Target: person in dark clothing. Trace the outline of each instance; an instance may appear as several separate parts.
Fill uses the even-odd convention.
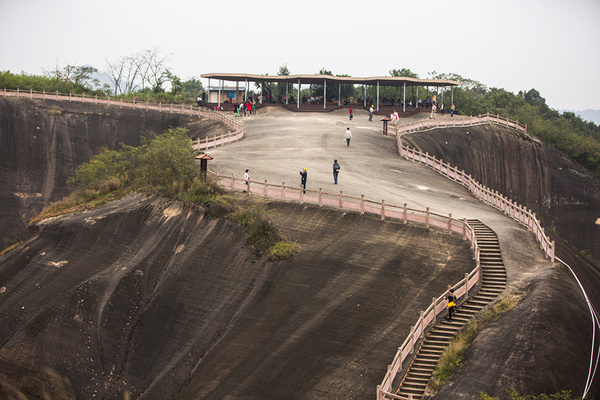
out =
[[[455,313],[456,305],[456,297],[454,294],[454,290],[450,288],[450,292],[447,297],[448,303],[448,320],[452,322],[452,317]]]
[[[300,171],[301,181],[301,186],[304,188],[303,193],[306,193],[305,189],[306,189],[307,172],[307,168],[302,168],[304,169]]]
[[[333,165],[333,170],[334,184],[337,184],[338,180],[338,173],[339,175],[340,166],[337,159],[335,159]]]

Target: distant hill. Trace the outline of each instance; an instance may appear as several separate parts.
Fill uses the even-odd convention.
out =
[[[561,113],[568,112],[572,112],[579,116],[584,120],[594,122],[595,124],[600,126],[600,110],[596,110],[589,109],[581,111],[567,110],[560,110]]]

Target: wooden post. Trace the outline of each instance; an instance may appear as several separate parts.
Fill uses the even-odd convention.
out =
[[[381,220],[385,220],[385,200],[382,199],[381,212]]]
[[[319,188],[319,196],[318,200],[319,204],[319,207],[322,207],[323,205],[322,197],[323,195],[322,188]]]
[[[98,97],[96,93],[95,98],[95,105],[97,105],[97,101]]]
[[[343,191],[340,191],[339,204],[339,210],[342,210],[343,208]]]
[[[464,277],[465,281],[465,300],[467,297],[469,288],[468,287],[468,281],[469,273],[465,273]]]
[[[159,113],[163,112],[161,110],[162,106],[161,105],[161,101],[159,101]]]
[[[173,104],[171,101],[170,106],[169,114],[170,113],[172,113],[173,109]]]
[[[285,197],[285,182],[282,182],[282,198],[284,201]]]
[[[420,337],[423,338],[424,336],[425,325],[424,316],[424,311],[420,311],[421,327],[421,332]]]
[[[452,221],[453,221],[452,217],[452,213],[449,213],[448,224],[448,231],[451,235],[452,233]]]
[[[31,89],[30,87],[30,99],[34,98],[33,97],[32,87]]]
[[[433,314],[434,316],[433,321],[435,322],[437,315],[437,299],[436,297],[432,297],[432,304]]]
[[[411,342],[410,354],[413,354],[414,352],[415,346],[415,342],[414,337],[415,329],[413,325],[411,328],[410,338],[411,338],[410,342]]]
[[[408,220],[408,209],[406,207],[406,203],[404,203],[404,211],[402,213],[402,222],[406,224],[406,223]]]
[[[266,199],[267,195],[267,190],[268,184],[267,180],[265,180],[264,191],[264,196]]]
[[[429,228],[430,210],[430,209],[428,206],[426,209],[426,228]]]
[[[232,175],[231,186],[231,190],[234,190],[235,186],[234,187],[235,177],[233,173]]]
[[[466,232],[467,221],[466,218],[463,218],[463,240],[466,240],[467,239]]]

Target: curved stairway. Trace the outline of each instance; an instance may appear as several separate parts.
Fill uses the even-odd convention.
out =
[[[451,323],[446,316],[432,328],[425,337],[398,389],[395,394],[408,399],[411,394],[413,399],[421,399],[440,358],[454,337],[471,319],[474,315],[495,299],[506,288],[506,271],[503,264],[500,252],[499,244],[496,233],[478,220],[467,220],[468,224],[474,229],[480,249],[480,262],[482,274],[482,285],[476,294],[458,307]]]

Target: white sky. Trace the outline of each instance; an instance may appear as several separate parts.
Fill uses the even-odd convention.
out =
[[[276,74],[280,65],[287,64],[291,74],[313,74],[324,68],[338,74],[361,77],[389,75],[389,70],[408,68],[423,78],[428,78],[428,72],[453,73],[513,92],[535,88],[553,109],[600,109],[600,0],[410,0],[381,0],[367,1],[345,0],[227,0],[219,1],[197,0],[0,0],[0,71],[35,74],[66,64],[91,65],[102,71],[106,66],[106,59],[132,55],[146,49],[158,48],[169,57],[167,64],[173,73],[185,80],[205,73],[218,72]]]

